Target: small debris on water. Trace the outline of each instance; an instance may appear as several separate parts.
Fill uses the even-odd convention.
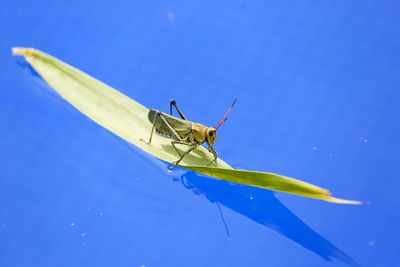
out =
[[[166,13],[166,17],[169,23],[173,24],[173,26],[176,22],[176,14],[173,12],[169,10],[167,10]]]

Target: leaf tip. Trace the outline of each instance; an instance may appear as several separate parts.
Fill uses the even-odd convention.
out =
[[[360,205],[367,204],[366,202],[353,200],[342,199],[330,196],[326,197],[328,198],[325,198],[326,201],[338,204],[342,204],[355,205]]]
[[[11,50],[13,55],[16,56],[27,56],[32,55],[35,51],[35,49],[31,48],[15,47],[14,46]]]

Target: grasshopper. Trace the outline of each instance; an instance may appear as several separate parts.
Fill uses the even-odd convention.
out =
[[[201,124],[189,121],[179,108],[175,100],[170,100],[170,113],[169,115],[158,110],[151,109],[148,114],[148,119],[152,124],[152,128],[148,142],[142,141],[148,144],[151,144],[152,138],[155,130],[158,134],[162,135],[171,139],[171,144],[179,156],[180,158],[169,167],[170,171],[188,154],[202,144],[207,143],[208,149],[213,155],[214,159],[207,164],[207,166],[217,161],[218,156],[213,146],[216,142],[217,138],[217,131],[222,124],[227,120],[227,117],[236,102],[237,98],[236,98],[216,127],[208,127]],[[176,144],[180,144],[187,145],[189,148],[181,154],[179,150],[177,149]],[[172,109],[174,106],[180,117],[180,118],[172,116]]]

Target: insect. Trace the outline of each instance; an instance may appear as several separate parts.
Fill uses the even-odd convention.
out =
[[[207,143],[208,149],[213,155],[214,159],[207,164],[207,166],[216,161],[218,157],[213,146],[216,142],[217,138],[217,131],[227,119],[228,114],[232,111],[233,107],[237,100],[236,98],[216,127],[208,127],[201,124],[189,121],[176,104],[176,101],[172,99],[170,102],[170,113],[169,115],[163,112],[153,109],[150,110],[148,114],[148,119],[153,125],[148,142],[142,141],[148,144],[151,144],[152,138],[155,130],[159,134],[167,137],[171,139],[171,143],[180,158],[169,167],[170,171],[188,154],[196,148],[204,143]],[[180,144],[187,145],[189,148],[181,154],[181,152],[177,149],[176,144]],[[180,118],[172,116],[172,109],[174,106],[180,117]]]

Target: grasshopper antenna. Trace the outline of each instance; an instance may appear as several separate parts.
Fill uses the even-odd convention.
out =
[[[228,109],[221,120],[215,128],[216,128],[217,131],[221,125],[222,127],[222,124],[226,121],[229,114],[232,110],[238,98],[236,98],[232,104]]]

